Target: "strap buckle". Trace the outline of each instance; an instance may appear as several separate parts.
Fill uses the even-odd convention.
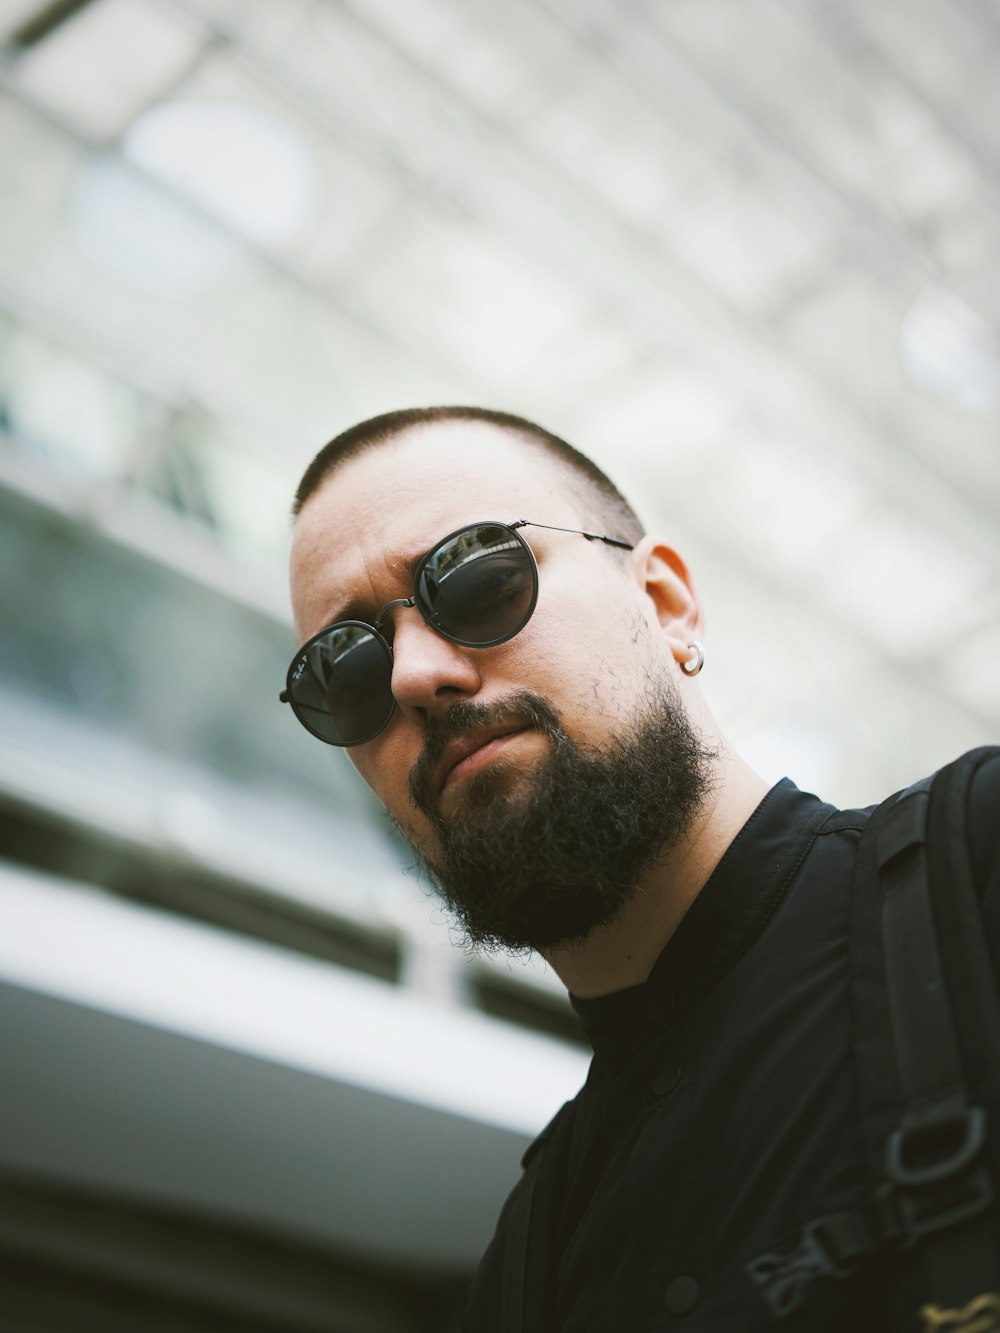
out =
[[[954,1104],[921,1112],[907,1111],[899,1128],[891,1133],[887,1144],[886,1169],[891,1179],[904,1188],[919,1188],[944,1181],[961,1171],[980,1151],[985,1142],[986,1116],[983,1108],[961,1106]]]
[[[992,1203],[993,1187],[990,1174],[982,1163],[967,1171],[985,1144],[987,1116],[982,1108],[954,1104],[922,1111],[908,1110],[900,1127],[888,1137],[885,1170],[898,1189],[897,1201],[902,1218],[906,1244],[911,1244],[924,1235],[939,1231],[978,1215]]]
[[[804,1289],[817,1277],[837,1279],[848,1276],[860,1260],[871,1252],[871,1239],[858,1212],[840,1212],[815,1219],[804,1226],[795,1249],[784,1254],[764,1253],[747,1264],[749,1276],[762,1288],[762,1295],[776,1317],[783,1318],[802,1306]]]

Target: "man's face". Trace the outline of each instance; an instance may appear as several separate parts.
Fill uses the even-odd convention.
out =
[[[646,773],[658,754],[677,767],[661,722],[683,731],[680,764],[693,771],[701,762],[674,685],[674,659],[636,559],[567,533],[525,528],[540,570],[538,604],[528,624],[510,641],[488,649],[460,647],[431,630],[415,607],[392,608],[382,626],[393,650],[394,715],[378,737],[349,751],[350,758],[438,880],[460,916],[465,882],[485,875],[479,893],[486,913],[501,889],[489,883],[491,865],[503,881],[530,878],[529,862],[544,864],[543,843],[580,844],[623,782]],[[412,561],[454,529],[480,520],[530,520],[572,528],[589,526],[559,466],[501,429],[484,423],[451,422],[417,428],[340,466],[305,506],[297,523],[292,556],[292,592],[297,631],[303,641],[344,614],[371,622],[385,602],[412,596]],[[614,913],[603,887],[599,904],[566,925],[552,919],[519,929],[515,919],[465,921],[473,940],[540,947],[592,929],[594,915]],[[604,760],[638,732],[648,733],[625,767],[610,771]],[[700,791],[679,782],[674,812],[687,816]],[[574,806],[554,821],[536,808],[543,789],[548,803]],[[633,836],[647,844],[665,814],[657,810]],[[473,860],[455,860],[453,842],[474,852]],[[565,876],[579,881],[583,870],[565,866]],[[651,713],[661,718],[653,734],[647,725]],[[583,812],[588,793],[600,808]],[[444,884],[450,862],[456,885]],[[544,873],[549,881],[560,870],[552,864]],[[598,767],[609,788],[602,796]]]

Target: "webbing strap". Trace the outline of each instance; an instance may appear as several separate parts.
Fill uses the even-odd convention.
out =
[[[931,909],[927,867],[926,834],[929,779],[900,794],[884,814],[876,839],[876,863],[882,895],[882,938],[888,1000],[898,1072],[905,1104],[913,1104],[917,1114],[922,1103],[950,1096],[962,1087],[962,1069],[946,991]]]
[[[988,1226],[979,1219],[993,1199],[992,1181],[983,1157],[986,1129],[985,1110],[968,1103],[960,1054],[942,969],[931,902],[926,843],[930,778],[902,792],[884,811],[878,828],[875,856],[881,896],[882,940],[887,998],[894,1050],[904,1108],[900,1124],[890,1135],[886,1147],[886,1175],[898,1189],[908,1241],[924,1240],[923,1255],[930,1287],[937,1304],[962,1305],[992,1287],[996,1272]]]
[[[859,848],[854,891],[871,902],[873,869],[878,879],[881,946],[889,1024],[903,1107],[900,1123],[889,1135],[885,1151],[885,1182],[860,1207],[813,1220],[789,1243],[750,1262],[748,1270],[774,1314],[781,1319],[801,1307],[807,1287],[817,1278],[842,1279],[887,1247],[920,1245],[935,1307],[962,1307],[995,1289],[997,1263],[985,1214],[994,1193],[984,1155],[986,1116],[982,1108],[968,1105],[961,1058],[945,983],[932,908],[926,843],[931,777],[886,802],[872,815]]]
[[[898,1243],[904,1236],[903,1226],[892,1190],[887,1185],[875,1193],[864,1206],[825,1215],[811,1220],[792,1241],[779,1249],[761,1254],[747,1265],[748,1276],[761,1288],[761,1293],[773,1315],[780,1319],[793,1314],[802,1304],[806,1288],[818,1278],[841,1279],[848,1277],[868,1258],[890,1243]]]

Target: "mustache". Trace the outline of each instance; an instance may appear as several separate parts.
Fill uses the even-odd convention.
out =
[[[433,818],[436,814],[434,783],[435,772],[447,746],[454,740],[477,728],[512,723],[523,723],[551,737],[562,735],[561,719],[554,707],[541,696],[527,690],[519,690],[487,704],[468,700],[458,701],[441,717],[429,721],[421,753],[411,770],[408,781],[409,794],[415,806]]]

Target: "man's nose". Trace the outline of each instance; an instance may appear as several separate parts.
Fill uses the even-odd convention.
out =
[[[425,715],[442,711],[457,699],[475,695],[482,683],[476,650],[455,643],[441,635],[425,622],[416,608],[400,608],[394,615],[392,690],[398,706],[404,710],[416,710]]]

